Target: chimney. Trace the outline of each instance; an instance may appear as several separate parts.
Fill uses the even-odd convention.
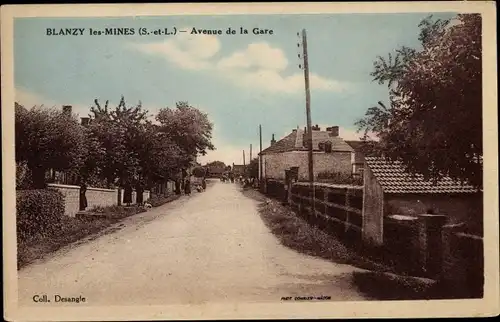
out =
[[[71,116],[72,112],[72,106],[70,105],[63,105],[63,113],[64,113],[69,116]]]
[[[90,118],[88,117],[81,117],[81,124],[82,126],[86,126],[89,125],[90,121]]]
[[[272,134],[271,145],[271,146],[275,144],[276,142],[274,134]]]
[[[329,132],[330,132],[330,136],[335,137],[339,136],[339,126],[331,126],[333,127],[329,127],[326,129],[328,133]]]

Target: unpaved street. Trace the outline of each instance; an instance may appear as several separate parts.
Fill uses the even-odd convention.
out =
[[[277,301],[286,296],[330,296],[332,300],[363,300],[364,298],[351,283],[350,278],[355,268],[347,265],[340,265],[298,253],[281,245],[262,222],[257,211],[258,202],[243,195],[236,184],[215,182],[205,193],[197,193],[125,220],[121,229],[65,251],[61,251],[45,261],[28,266],[19,272],[19,299],[21,305],[63,305],[53,301],[54,295],[84,297],[87,301],[78,305],[129,305],[196,304],[206,302]],[[53,303],[33,303],[33,296],[46,294]]]

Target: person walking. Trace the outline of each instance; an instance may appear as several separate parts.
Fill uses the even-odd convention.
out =
[[[188,178],[187,176],[184,187],[185,193],[186,195],[190,195],[191,193],[191,184],[189,176]]]
[[[79,210],[81,211],[85,211],[88,206],[87,200],[86,196],[87,186],[85,182],[82,182],[80,186],[79,205]]]

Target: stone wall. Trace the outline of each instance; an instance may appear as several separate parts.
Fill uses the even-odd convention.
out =
[[[265,178],[269,179],[284,180],[285,178],[285,170],[291,167],[299,167],[299,180],[308,180],[309,176],[308,171],[308,151],[293,151],[283,153],[267,154],[263,156],[263,173]],[[313,156],[314,164],[314,176],[317,177],[319,172],[337,172],[349,174],[352,174],[351,152],[334,152],[330,153],[320,152],[314,152]]]
[[[463,222],[468,224],[469,232],[482,236],[483,222],[483,197],[481,193],[476,194],[464,194],[456,195],[436,194],[416,195],[410,194],[398,195],[386,194],[386,215],[391,215],[395,214],[400,215],[413,216],[425,213],[429,209],[433,209],[436,214],[446,215],[450,224],[455,224]]]
[[[118,204],[118,189],[107,189],[88,187],[86,194],[88,210],[96,206],[104,207]],[[63,195],[65,199],[65,215],[74,217],[79,210],[79,195],[80,187],[72,185],[48,184],[48,187],[59,190]],[[145,191],[143,195],[143,200],[145,201],[149,199],[150,195],[150,191]],[[136,197],[136,193],[134,190],[133,195],[133,203],[135,203]],[[123,202],[123,191],[122,189],[121,197]]]
[[[363,239],[366,244],[376,247],[383,245],[383,234],[384,212],[384,194],[380,185],[369,168],[366,168],[364,172],[363,206]]]
[[[340,185],[316,183],[314,186],[314,194],[308,183],[294,183],[291,188],[291,195],[289,199],[293,209],[307,221],[318,226],[327,232],[339,238],[345,242],[355,245],[359,245],[361,241],[362,223],[362,200],[363,196],[362,187],[346,185]]]
[[[453,297],[464,298],[482,298],[484,291],[484,252],[483,237],[462,232],[464,225],[448,225],[444,227],[442,234],[443,242],[443,263],[441,280],[447,288],[453,290]]]
[[[65,202],[65,215],[73,217],[79,210],[79,186],[68,185],[56,184],[48,184],[48,188],[53,188],[59,190],[63,194]],[[116,201],[116,194],[115,199]]]

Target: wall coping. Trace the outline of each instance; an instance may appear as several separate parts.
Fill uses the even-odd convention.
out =
[[[350,185],[346,184],[340,184],[320,183],[316,182],[315,181],[314,186],[318,187],[335,188],[348,188],[352,189],[361,190],[363,189],[363,186]],[[307,182],[297,182],[292,185],[308,186],[311,184]]]
[[[76,189],[79,190],[80,188],[80,186],[73,185],[55,184],[48,184],[49,187],[60,188]],[[87,187],[87,190],[99,191],[110,192],[114,192],[118,190],[114,189],[98,188],[94,187]]]
[[[483,237],[468,233],[460,232],[456,233],[457,236],[463,238],[467,238],[480,241],[483,241]]]
[[[58,184],[51,183],[47,184],[48,187],[63,188],[76,189],[80,189],[80,187],[75,185],[70,185]]]
[[[59,184],[50,183],[49,185],[48,183],[48,187],[61,188],[76,189],[80,190],[80,186],[73,185],[69,185]],[[103,188],[91,187],[87,187],[87,191],[91,190],[94,191],[114,192],[118,192],[118,188],[112,189]],[[151,192],[149,191],[151,190],[145,190],[142,192],[147,193]],[[135,192],[135,189],[133,189],[133,192]],[[121,188],[122,190],[124,189],[122,188]]]

